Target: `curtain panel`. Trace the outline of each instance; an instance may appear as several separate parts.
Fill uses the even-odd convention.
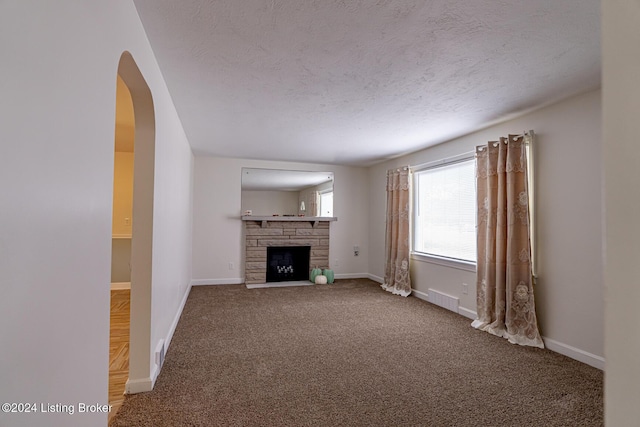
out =
[[[408,167],[387,170],[387,205],[385,251],[386,257],[384,282],[382,288],[397,295],[408,296],[411,292],[411,287],[409,274],[410,236],[410,222],[409,218],[410,206],[410,172]]]
[[[309,208],[312,213],[312,216],[321,216],[321,214],[319,211],[320,206],[319,201],[320,195],[318,191],[313,191],[310,196],[310,200],[309,202],[310,208]]]
[[[301,191],[298,200],[298,206],[300,207],[303,201],[305,205],[305,211],[299,210],[299,214],[305,214],[308,216],[314,216],[312,217],[320,216],[319,209],[319,198],[320,196],[318,191],[303,190],[305,191]]]
[[[527,176],[527,165],[524,138],[511,135],[476,149],[477,200],[477,318],[471,326],[505,338],[512,343],[545,348],[539,333],[535,308],[531,259],[529,203]]]

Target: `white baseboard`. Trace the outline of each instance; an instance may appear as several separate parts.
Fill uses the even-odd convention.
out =
[[[562,343],[546,337],[542,337],[546,348],[553,351],[601,370],[604,370],[605,366],[605,360],[604,358],[566,344]],[[477,318],[477,314],[475,311],[462,307],[458,307],[458,314],[470,319],[473,320]],[[410,295],[423,300],[428,301],[428,294],[424,292],[413,289]]]
[[[463,307],[459,307],[458,310],[458,314],[459,314],[472,320],[475,320],[477,317],[477,312]]]
[[[273,282],[257,284],[247,284],[245,285],[247,289],[256,289],[271,288],[286,287],[309,286],[315,286],[315,284],[309,281],[285,281],[283,282]]]
[[[192,287],[191,283],[187,288],[174,318],[171,325],[167,335],[164,341],[165,355],[168,351],[172,338],[184,308]],[[154,367],[151,377],[152,383],[151,387],[153,388],[161,369],[157,364]]]
[[[476,312],[466,308],[462,307],[458,307],[458,314],[470,319],[473,320],[477,318],[477,316]],[[411,295],[423,300],[428,301],[428,293],[412,289],[412,291]]]
[[[150,376],[149,378],[134,380],[128,379],[125,386],[125,394],[135,394],[145,392],[152,391],[154,383]]]
[[[585,351],[563,343],[554,340],[546,337],[542,337],[545,347],[550,350],[561,354],[573,359],[589,365],[603,371],[605,367],[605,360],[603,357],[595,355]]]
[[[368,273],[345,273],[337,274],[338,273],[334,274],[334,279],[350,279],[367,278],[369,277]]]
[[[605,366],[605,360],[604,358],[574,347],[546,337],[542,337],[546,348],[550,350],[586,364],[601,370],[604,370]],[[458,314],[470,319],[473,320],[477,318],[477,314],[475,311],[462,307],[458,307]],[[423,300],[428,301],[428,294],[414,289],[411,295]]]
[[[384,279],[385,278],[381,277],[371,274],[367,274],[367,276],[366,277],[381,284],[384,283]]]
[[[244,284],[244,278],[224,278],[220,279],[193,279],[191,282],[191,286],[212,285],[240,284]]]
[[[428,294],[424,292],[413,289],[412,290],[411,296],[427,301],[428,301]]]
[[[170,327],[170,329],[165,339],[165,355],[168,350],[174,333],[178,324],[179,320],[187,301],[192,286],[190,284],[186,290],[184,295],[182,299],[178,310]],[[154,381],[155,384],[155,378]]]
[[[245,282],[243,278],[223,278],[221,279],[194,279],[190,282],[192,286],[212,285],[241,284],[244,284]],[[368,278],[375,281],[379,283],[383,283],[383,278],[367,273],[337,273],[333,275],[335,279],[349,279]]]
[[[125,388],[125,394],[133,394],[145,392],[153,390],[156,381],[161,369],[154,363],[150,377],[136,380],[128,379]],[[164,341],[165,355],[167,352],[181,315],[191,290],[191,285],[189,285],[186,290],[166,337]]]

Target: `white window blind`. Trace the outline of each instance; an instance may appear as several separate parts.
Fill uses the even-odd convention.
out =
[[[472,262],[476,262],[476,202],[475,179],[475,159],[471,159],[416,172],[414,180],[416,189],[415,193],[414,252]]]

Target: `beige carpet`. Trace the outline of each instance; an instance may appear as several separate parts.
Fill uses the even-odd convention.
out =
[[[404,298],[385,292],[371,280],[337,280],[336,284],[293,288],[247,289],[242,285],[193,287],[167,355],[165,365],[152,392],[129,396],[109,426],[525,426],[603,426],[603,375],[601,371],[547,350],[520,347],[470,327],[470,320],[412,297]]]

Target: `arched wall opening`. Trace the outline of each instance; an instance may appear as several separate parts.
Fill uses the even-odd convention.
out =
[[[129,368],[129,377],[126,384],[126,393],[129,394],[152,390],[153,383],[151,376],[152,357],[151,344],[151,309],[154,184],[155,146],[155,114],[152,94],[143,76],[130,53],[125,51],[120,58],[117,74],[128,88],[130,93],[134,111],[133,186],[133,196],[131,226],[131,276]]]

